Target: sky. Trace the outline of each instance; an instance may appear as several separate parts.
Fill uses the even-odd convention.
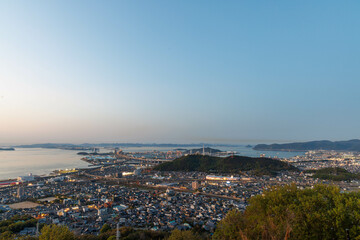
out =
[[[0,144],[14,144],[56,142],[80,143],[87,142],[200,143],[262,143],[317,140],[343,140],[360,138],[360,30],[360,1],[215,1],[209,0],[185,1],[152,0],[104,1],[78,0],[46,1],[6,0],[0,2]]]

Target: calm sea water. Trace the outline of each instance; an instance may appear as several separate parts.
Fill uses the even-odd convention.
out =
[[[18,176],[26,175],[30,173],[37,175],[48,174],[57,169],[66,169],[86,167],[89,165],[85,162],[80,160],[81,156],[77,155],[77,151],[54,149],[26,148],[16,148],[16,151],[0,151],[0,179],[4,179],[15,178]]]
[[[80,160],[81,156],[77,155],[78,151],[74,151],[57,149],[26,148],[18,148],[14,151],[0,151],[0,179],[5,179],[14,178],[31,173],[37,175],[42,175],[51,173],[53,170],[62,169],[82,168],[89,167],[87,163]],[[258,157],[263,153],[270,157],[276,156],[282,158],[286,158],[304,154],[301,152],[286,152],[256,151],[250,148],[243,146],[236,147],[212,147],[225,151],[236,151],[238,155],[254,157]],[[135,147],[133,148],[122,148],[126,152],[141,152],[157,150],[160,151],[164,151],[173,150],[173,148]],[[111,149],[101,149],[101,152],[107,152]]]

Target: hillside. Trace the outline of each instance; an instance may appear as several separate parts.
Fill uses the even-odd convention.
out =
[[[325,140],[323,141],[297,142],[299,143],[274,144],[269,144],[271,145],[264,144],[260,144],[256,145],[253,149],[255,150],[270,151],[297,151],[320,150],[326,150],[349,151],[360,151],[360,140],[356,139],[352,140],[344,141],[336,141],[334,142]]]
[[[340,181],[345,181],[358,180],[360,179],[360,175],[358,174],[352,173],[342,168],[336,167],[338,168],[334,168],[328,167],[330,168],[324,168],[317,170],[311,170],[306,172],[312,172],[314,173],[313,177],[325,180]]]
[[[237,173],[240,171],[250,171],[258,175],[273,175],[280,171],[286,170],[295,171],[299,170],[293,166],[281,161],[273,159],[267,158],[255,158],[240,156],[232,156],[224,158],[199,155],[187,155],[189,156],[184,156],[173,161],[161,164],[154,167],[154,170],[165,171],[197,171],[213,173]]]

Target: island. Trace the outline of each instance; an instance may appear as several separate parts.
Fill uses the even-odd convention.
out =
[[[0,148],[0,151],[15,151],[15,148],[10,148],[12,147],[8,148]]]
[[[252,149],[256,150],[267,151],[299,151],[320,150],[324,150],[347,151],[360,151],[360,139],[352,139],[354,140],[342,141],[330,141],[326,140],[318,141],[300,142],[280,144],[259,144]]]

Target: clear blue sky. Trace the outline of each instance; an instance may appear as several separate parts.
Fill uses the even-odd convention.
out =
[[[0,143],[69,142],[224,142],[232,143],[297,141],[321,139],[338,140],[360,138],[360,1],[218,1],[205,0],[191,1],[129,1],[9,1],[0,1]]]

